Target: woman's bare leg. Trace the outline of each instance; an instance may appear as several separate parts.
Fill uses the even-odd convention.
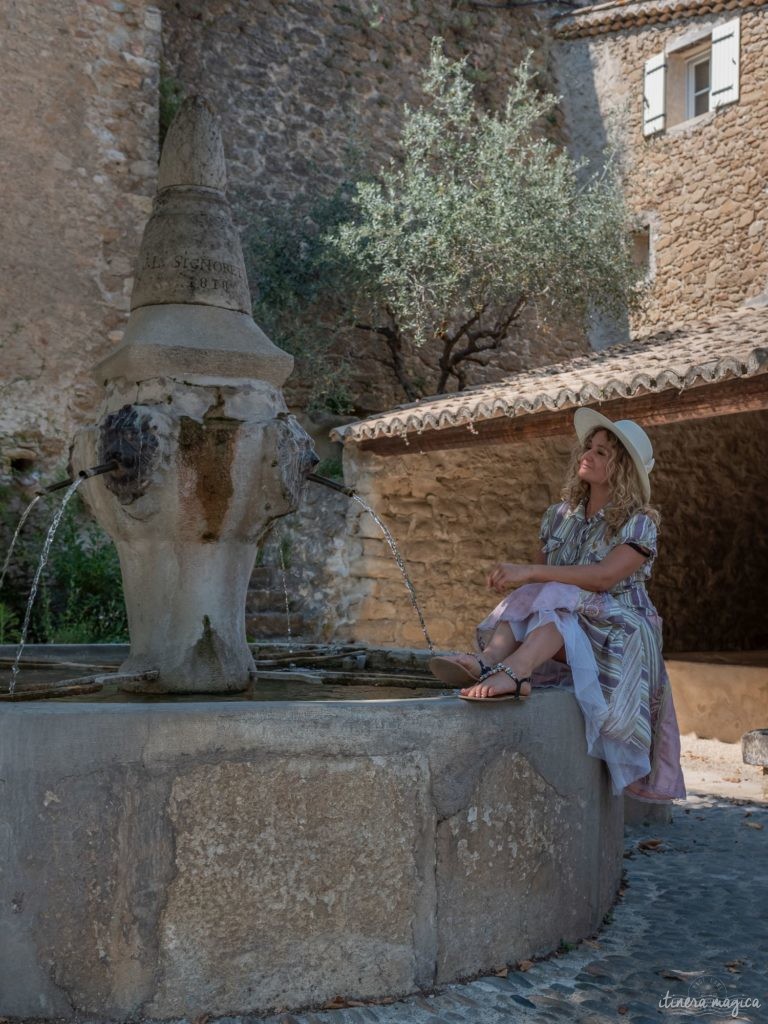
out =
[[[497,625],[488,643],[481,652],[481,658],[487,664],[494,664],[502,661],[509,656],[520,646],[508,622],[501,621]]]
[[[497,624],[490,639],[478,656],[485,665],[495,665],[511,655],[520,645],[508,623],[502,621]],[[457,654],[450,659],[463,667],[474,676],[479,676],[480,670],[477,656],[469,654]]]
[[[521,679],[530,675],[533,670],[544,662],[554,657],[562,648],[562,637],[554,623],[550,622],[534,630],[507,656],[496,660],[504,663]],[[461,693],[466,696],[491,697],[515,691],[515,683],[505,673],[498,673],[483,682],[462,689]],[[530,693],[530,682],[522,683],[520,693],[524,696]]]

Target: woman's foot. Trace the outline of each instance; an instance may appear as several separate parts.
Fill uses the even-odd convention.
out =
[[[500,698],[510,698],[523,699],[529,696],[531,691],[530,677],[518,677],[517,673],[507,665],[504,668],[486,677],[481,681],[463,688],[460,692],[460,696],[474,700]]]
[[[450,656],[432,658],[428,663],[429,670],[441,681],[451,686],[470,685],[473,681],[477,681],[488,666],[478,655],[460,653]]]

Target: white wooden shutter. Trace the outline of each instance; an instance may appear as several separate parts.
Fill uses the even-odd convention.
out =
[[[739,100],[739,72],[740,26],[739,19],[734,19],[712,30],[711,99],[711,109]]]
[[[664,53],[660,53],[646,61],[644,79],[644,105],[643,128],[645,137],[664,130],[666,110],[665,98],[666,86],[666,58]]]

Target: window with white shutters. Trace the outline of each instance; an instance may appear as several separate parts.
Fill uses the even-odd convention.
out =
[[[723,105],[736,101],[739,97],[739,19],[734,19],[712,30],[711,61],[711,106],[715,109]]]
[[[644,132],[646,136],[652,135],[664,130],[665,126],[666,98],[666,59],[664,53],[659,53],[645,62],[644,91],[644,115],[643,120]]]
[[[655,55],[645,62],[643,108],[643,129],[645,137],[652,137],[679,124],[699,118],[739,99],[740,21],[736,18],[715,26],[693,24],[680,35],[668,41],[664,52]]]

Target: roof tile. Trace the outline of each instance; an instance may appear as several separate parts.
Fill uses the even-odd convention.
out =
[[[331,436],[346,443],[442,429],[497,417],[510,417],[581,406],[595,402],[675,389],[682,390],[699,385],[768,372],[768,307],[746,307],[709,320],[668,329],[568,361],[528,370],[493,384],[426,399],[334,429]]]

